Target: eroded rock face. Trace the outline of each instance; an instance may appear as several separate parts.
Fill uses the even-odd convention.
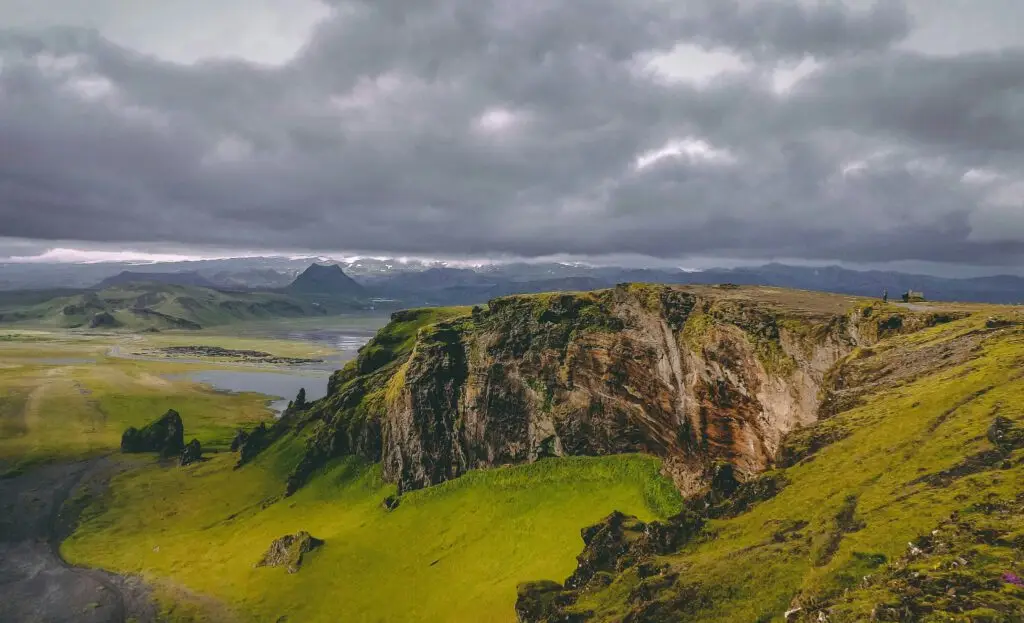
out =
[[[179,456],[185,448],[183,423],[179,414],[173,410],[168,410],[163,416],[141,429],[131,427],[124,431],[121,442],[121,451],[126,453],[157,452],[163,458]]]
[[[297,534],[284,536],[273,541],[265,554],[255,566],[285,567],[289,574],[298,572],[301,566],[304,555],[322,546],[324,541],[314,537],[307,532],[302,531]]]
[[[424,314],[414,311],[395,314],[392,322],[352,365],[332,377],[328,398],[312,409],[310,417],[319,420],[307,452],[289,480],[288,491],[294,491],[317,466],[340,454],[355,454],[383,464],[384,477],[406,491],[453,479],[472,469],[534,461],[549,456],[643,452],[660,456],[679,490],[688,497],[703,495],[715,487],[734,487],[770,466],[777,459],[784,435],[818,420],[823,397],[834,401],[844,379],[829,375],[858,346],[870,345],[878,338],[954,319],[854,307],[849,298],[761,289],[625,285],[600,292],[503,297],[462,316],[407,331],[401,328]],[[414,346],[397,358],[394,348],[415,334]]]
[[[421,335],[405,370],[404,383],[382,419],[384,475],[406,491],[455,478],[469,469],[531,461],[547,456],[645,452],[665,457],[670,471],[682,492],[695,494],[709,486],[716,460],[734,465],[740,477],[763,470],[773,458],[785,433],[816,418],[819,388],[826,372],[857,343],[840,316],[823,314],[787,317],[769,307],[743,301],[715,300],[670,288],[654,287],[638,290],[625,287],[597,294],[552,296],[540,303],[537,297],[512,297],[493,301],[470,322],[454,321]],[[818,331],[813,339],[785,327],[785,319]]]

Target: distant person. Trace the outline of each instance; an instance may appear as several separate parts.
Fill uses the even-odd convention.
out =
[[[884,289],[883,291],[883,295],[882,297],[883,303],[887,303],[888,299],[888,294],[887,289]]]

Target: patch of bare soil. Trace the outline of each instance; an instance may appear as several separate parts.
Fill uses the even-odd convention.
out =
[[[85,461],[40,466],[13,478],[0,479],[0,620],[24,623],[123,623],[130,620],[140,623],[156,621],[156,609],[144,584],[137,578],[125,577],[95,569],[84,569],[69,565],[60,555],[59,542],[71,532],[77,510],[68,501],[76,491],[99,491],[121,467],[107,457]]]

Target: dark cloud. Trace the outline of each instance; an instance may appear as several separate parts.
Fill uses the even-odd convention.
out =
[[[866,262],[912,260],[1007,264],[1024,253],[1024,49],[962,50],[943,56],[921,53],[905,43],[930,23],[928,9],[886,2],[596,0],[590,3],[514,3],[478,0],[336,1],[302,48],[274,63],[255,64],[226,53],[188,64],[110,41],[102,24],[87,30],[54,17],[54,27],[19,27],[0,32],[0,235],[39,240],[204,245],[250,249],[344,250],[450,256],[638,253],[655,256],[798,257]],[[810,69],[788,89],[775,78],[809,58]],[[717,78],[693,62],[720,62],[723,52],[735,57]]]

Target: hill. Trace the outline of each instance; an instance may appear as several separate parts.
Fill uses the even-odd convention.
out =
[[[266,292],[249,292],[229,293],[201,287],[153,283],[134,283],[126,285],[109,287],[98,291],[73,292],[53,297],[51,292],[36,296],[20,293],[0,295],[0,323],[72,328],[101,328],[135,330],[154,329],[193,329],[245,320],[322,315],[330,311],[325,307],[280,293]]]
[[[139,473],[115,485],[116,501],[91,516],[68,546],[81,562],[160,576],[238,605],[253,619],[299,616],[304,620],[597,621],[714,621],[1019,620],[1024,614],[1024,589],[1013,582],[1024,573],[1020,503],[1024,496],[1024,416],[1019,361],[1024,359],[1024,319],[1015,307],[883,304],[875,300],[771,288],[625,285],[605,291],[504,297],[480,307],[402,311],[331,380],[328,396],[243,443],[244,469],[220,461],[201,468],[205,485],[167,471]],[[237,557],[303,525],[329,544],[287,587]],[[636,486],[635,472],[614,461],[639,454],[656,457],[683,505],[649,479],[646,509],[615,486]],[[578,521],[577,560],[547,557],[565,550],[566,521]],[[587,496],[600,489],[625,512],[590,520],[602,506]],[[189,542],[200,533],[208,549],[200,562]],[[397,576],[409,591],[380,593]],[[153,534],[162,534],[160,555],[153,554]],[[173,511],[187,498],[189,515]]]
[[[146,283],[153,283],[210,288],[215,288],[216,284],[195,271],[183,272],[168,272],[164,273],[156,272],[142,272],[122,271],[121,273],[103,280],[95,286],[95,289],[102,290],[107,288]]]
[[[323,265],[314,263],[304,271],[286,288],[288,292],[306,297],[333,299],[339,299],[358,300],[366,297],[366,293],[363,287],[346,275],[339,265]]]
[[[142,266],[125,263],[82,264],[0,263],[0,290],[65,287],[83,288],[124,271],[144,278],[147,273],[167,274],[184,273],[195,274],[222,289],[270,289],[286,287],[312,263],[337,265],[367,291],[363,294],[347,283],[341,289],[356,299],[366,299],[366,295],[403,301],[404,306],[474,304],[499,296],[564,289],[601,289],[625,282],[676,284],[706,284],[729,283],[783,287],[878,297],[886,290],[895,298],[908,289],[923,291],[929,299],[995,303],[1019,303],[1024,301],[1024,278],[1013,275],[955,278],[876,270],[854,270],[837,266],[791,266],[778,263],[729,269],[634,268],[619,266],[594,266],[578,263],[498,263],[459,268],[440,262],[387,259],[359,258],[336,262],[320,258],[262,257],[158,263]],[[197,282],[187,285],[210,285]]]

